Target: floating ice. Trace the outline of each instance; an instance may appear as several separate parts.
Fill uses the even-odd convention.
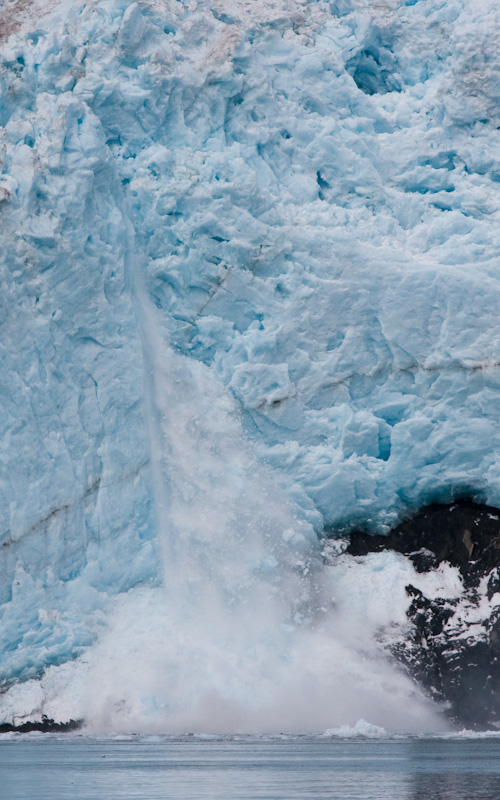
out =
[[[336,728],[327,729],[324,734],[325,737],[346,738],[363,738],[374,739],[387,738],[389,735],[387,731],[383,728],[372,724],[361,718],[353,727],[346,725]]]

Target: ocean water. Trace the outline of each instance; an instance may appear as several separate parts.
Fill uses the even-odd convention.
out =
[[[180,798],[230,800],[289,800],[297,798],[314,798],[318,800],[429,800],[497,800],[500,796],[500,739],[496,737],[390,737],[373,740],[318,737],[167,737],[157,736],[97,737],[73,736],[64,738],[33,734],[26,736],[3,737],[0,741],[0,796],[9,800],[60,800],[75,797],[83,800],[167,800]]]

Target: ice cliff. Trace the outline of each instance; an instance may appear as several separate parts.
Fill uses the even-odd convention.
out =
[[[0,6],[0,217],[1,265],[0,678],[4,687],[28,680],[35,700],[21,701],[16,685],[5,697],[4,716],[44,707],[40,677],[88,651],[109,620],[111,597],[119,594],[128,612],[114,626],[105,656],[119,659],[118,630],[135,629],[138,642],[163,590],[170,590],[163,646],[172,648],[169,681],[179,680],[172,634],[201,607],[219,610],[205,653],[222,637],[213,673],[224,663],[224,641],[238,639],[206,585],[223,588],[229,609],[245,599],[270,617],[262,642],[329,611],[324,599],[333,584],[364,598],[364,589],[344,577],[325,579],[318,542],[324,528],[347,531],[356,526],[383,533],[420,506],[465,495],[500,507],[498,396],[500,385],[499,183],[500,179],[500,10],[495,0],[380,0],[189,0],[97,0],[28,4],[18,0]],[[154,705],[166,719],[169,699],[151,691],[132,720]],[[55,677],[51,706],[63,715],[72,704],[59,707]],[[389,558],[386,575],[403,572],[407,569]],[[390,600],[370,623],[374,630],[391,607]],[[251,617],[239,607],[236,617],[252,630]],[[249,656],[251,636],[235,648]],[[231,699],[240,691],[223,682]],[[235,656],[231,676],[242,668]]]

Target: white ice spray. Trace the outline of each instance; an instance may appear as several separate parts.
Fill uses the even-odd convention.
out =
[[[340,559],[337,566],[323,566],[317,535],[297,514],[274,472],[257,461],[241,424],[237,404],[208,367],[174,351],[168,343],[162,318],[140,291],[148,369],[149,422],[158,522],[164,555],[164,587],[133,590],[118,600],[105,633],[80,661],[50,671],[30,702],[42,702],[45,711],[58,717],[83,716],[92,730],[185,732],[318,732],[334,726],[351,725],[362,716],[391,730],[432,730],[438,725],[435,715],[404,676],[388,663],[372,640],[381,622],[404,617],[403,609],[394,609],[389,584],[393,579],[403,603],[407,568],[395,559],[388,564],[354,565]],[[336,583],[341,587],[341,604],[333,602]]]

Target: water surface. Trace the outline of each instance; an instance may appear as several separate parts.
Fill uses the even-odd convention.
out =
[[[0,737],[0,795],[9,800],[66,800],[73,797],[83,800],[167,800],[174,798],[202,800],[292,800],[305,797],[320,800],[463,800],[500,800],[500,738],[391,738],[376,740],[347,740],[316,737],[152,737],[142,736],[120,737],[51,736],[33,735]]]

